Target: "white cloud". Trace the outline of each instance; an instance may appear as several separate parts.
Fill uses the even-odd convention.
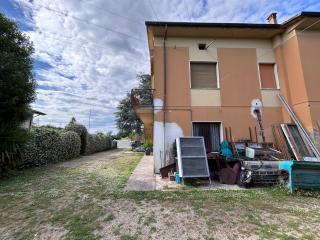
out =
[[[158,20],[171,21],[239,22],[264,22],[268,14],[273,11],[278,11],[281,22],[304,9],[311,10],[319,10],[320,6],[317,1],[307,1],[302,3],[298,0],[289,1],[251,0],[227,0],[200,1],[196,0],[168,0],[164,1],[144,0],[115,0],[54,0],[15,0],[18,7],[22,8],[27,18],[32,22],[33,30],[28,33],[35,45],[35,59],[49,64],[52,68],[36,68],[38,79],[38,99],[33,107],[47,113],[46,117],[41,117],[40,123],[62,126],[68,122],[73,115],[80,122],[88,126],[89,113],[91,108],[91,131],[116,131],[113,114],[120,99],[137,84],[135,77],[138,72],[149,72],[149,60],[145,25],[144,20],[156,20],[156,13]],[[152,4],[155,14],[153,12],[150,4]]]

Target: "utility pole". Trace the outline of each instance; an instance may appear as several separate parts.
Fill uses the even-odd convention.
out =
[[[88,120],[89,124],[88,122],[88,127],[90,130],[91,118],[91,109],[90,107],[89,116],[89,122]]]

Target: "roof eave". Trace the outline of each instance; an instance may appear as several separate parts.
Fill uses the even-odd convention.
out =
[[[150,26],[158,27],[163,26],[163,27],[167,25],[169,27],[202,27],[223,28],[258,28],[273,29],[277,29],[282,28],[282,24],[266,24],[246,23],[214,23],[194,22],[173,22],[153,21],[146,21],[145,24],[147,27]]]

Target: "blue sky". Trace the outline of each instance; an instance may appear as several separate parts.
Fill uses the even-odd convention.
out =
[[[104,132],[111,131],[116,132],[114,116],[118,102],[133,88],[137,85],[135,77],[137,73],[150,71],[146,32],[144,21],[149,20],[177,21],[222,22],[256,22],[263,23],[268,15],[272,12],[278,12],[279,23],[303,11],[320,11],[320,0],[294,0],[290,1],[280,0],[191,0],[140,0],[136,1],[128,0],[22,0],[0,0],[0,11],[10,18],[18,22],[20,27],[31,39],[34,43],[35,50],[34,59],[34,73],[38,82],[37,99],[33,107],[48,114],[38,120],[40,124],[49,124],[62,127],[74,116],[80,122],[88,127],[90,114],[91,132],[100,131]]]

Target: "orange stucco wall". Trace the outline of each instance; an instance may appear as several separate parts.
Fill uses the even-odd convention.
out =
[[[172,107],[177,107],[190,106],[190,100],[189,67],[189,53],[188,48],[176,47],[178,48],[167,47],[166,50],[167,57],[166,58],[167,73],[166,75],[167,79],[166,94],[166,105]],[[154,67],[155,75],[155,94],[154,98],[164,99],[164,77],[163,70],[164,72],[163,51],[163,47],[155,47],[154,53],[155,53]]]
[[[221,100],[222,106],[250,106],[252,99],[260,99],[261,101],[261,96],[258,73],[256,49],[244,48],[218,48],[217,50],[219,65],[219,69],[221,92]]]
[[[162,48],[158,47],[155,47],[154,51],[153,66],[154,76],[153,74],[154,84],[153,88],[155,89],[154,94],[154,99],[159,99],[163,100],[163,93],[164,95],[163,88],[164,71],[163,64],[163,52]]]
[[[275,54],[278,67],[278,71],[280,82],[280,86],[281,92],[286,98],[289,103],[306,129],[311,133],[316,129],[316,121],[320,119],[320,97],[319,90],[320,78],[319,80],[320,72],[320,63],[319,59],[320,53],[320,35],[310,35],[296,35],[291,38],[279,46],[275,48]],[[291,122],[291,120],[284,108],[282,111],[285,122]]]
[[[166,123],[177,123],[182,129],[185,136],[191,135],[190,128],[191,119],[190,106],[189,67],[189,52],[187,48],[177,48],[167,47],[166,50],[167,58],[166,56],[167,62],[166,64],[167,68],[167,83],[166,90],[167,88],[166,99]],[[164,76],[163,47],[155,47],[154,54],[155,89],[154,98],[157,99],[164,100]],[[155,114],[155,121],[162,122],[164,121],[164,114],[160,107],[159,106]]]
[[[320,31],[317,35],[306,35],[302,34],[297,36],[298,42],[299,52],[301,61],[302,69],[304,80],[306,87],[307,96],[309,101],[313,102],[315,101],[320,102],[319,86],[320,80]]]
[[[220,78],[221,98],[221,107],[211,107],[207,106],[201,107],[191,107],[189,64],[189,52],[188,48],[178,47],[167,47],[167,87],[166,116],[165,123],[176,123],[182,129],[184,136],[190,136],[192,133],[192,121],[221,121],[224,127],[231,127],[233,136],[235,140],[242,139],[249,139],[249,127],[258,127],[256,121],[252,116],[250,112],[250,106],[253,99],[261,99],[261,95],[258,75],[256,50],[251,48],[240,48],[218,49],[219,74]],[[159,99],[163,101],[164,97],[163,52],[163,47],[155,47],[154,52],[154,62],[153,67],[155,83],[155,91],[154,98]],[[266,137],[267,141],[273,141],[271,125],[280,123],[283,121],[280,107],[265,107],[262,111]],[[155,113],[155,122],[164,122],[164,112],[158,107]]]
[[[293,106],[301,103],[307,101],[307,96],[306,87],[303,79],[303,75],[301,66],[301,62],[297,38],[296,36],[295,36],[276,48],[276,55],[279,71],[279,78],[285,80],[280,82],[280,86],[281,92],[286,91],[285,96],[286,94],[289,104]],[[281,58],[281,61],[277,58]]]
[[[306,34],[298,35],[298,43],[301,60],[304,82],[305,80],[306,89],[308,100],[308,105],[310,113],[310,120],[308,128],[317,129],[317,121],[320,121],[320,91],[319,93],[320,85],[320,33],[319,31],[313,34]]]
[[[191,110],[168,110],[166,114],[166,121],[170,123],[176,123],[179,125],[183,132],[184,136],[191,136],[192,133],[191,128]]]

